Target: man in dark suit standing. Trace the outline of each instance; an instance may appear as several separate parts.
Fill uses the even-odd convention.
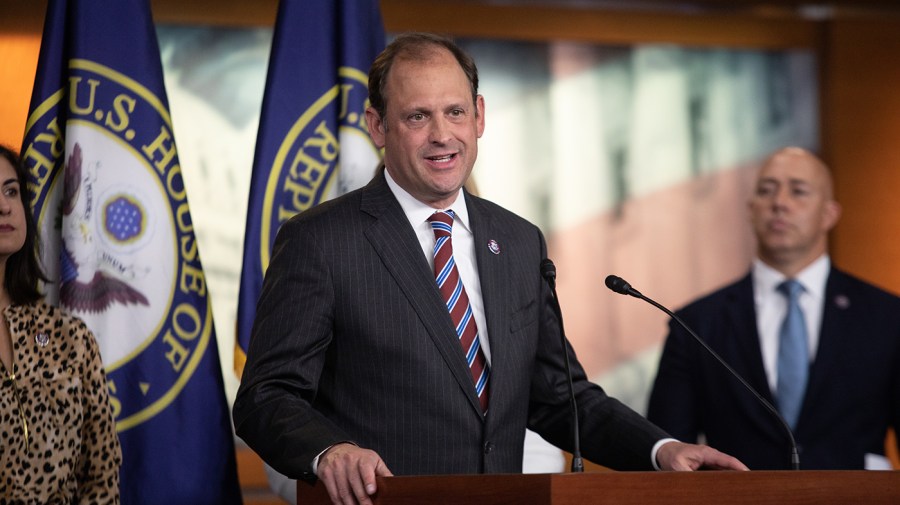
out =
[[[485,118],[483,98],[477,94],[477,71],[472,60],[448,40],[423,33],[397,37],[374,62],[369,77],[370,102],[365,119],[375,144],[384,148],[385,167],[366,187],[316,207],[289,220],[280,228],[261,294],[243,378],[234,406],[235,431],[272,467],[291,478],[323,480],[334,503],[370,503],[376,477],[396,474],[520,473],[526,426],[560,447],[571,450],[571,418],[558,324],[551,308],[551,293],[538,272],[547,249],[541,232],[527,221],[462,189],[474,165]],[[569,346],[580,413],[583,453],[590,459],[613,468],[646,469],[746,468],[738,460],[709,448],[667,440],[667,434],[590,383]]]
[[[806,150],[790,146],[773,153],[761,168],[749,206],[753,229],[757,239],[757,257],[746,277],[694,302],[676,314],[703,339],[781,413],[797,440],[801,469],[853,469],[890,467],[883,454],[887,428],[900,426],[900,299],[834,268],[827,253],[827,236],[840,217],[840,205],[834,200],[831,175],[822,161]],[[648,418],[682,441],[695,441],[702,435],[707,443],[736,456],[753,469],[786,469],[791,467],[789,439],[784,428],[749,392],[673,321],[665,344],[648,409]]]

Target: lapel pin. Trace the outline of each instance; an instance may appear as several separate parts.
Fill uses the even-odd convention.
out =
[[[487,246],[490,252],[496,255],[499,255],[500,251],[500,247],[497,241],[493,239],[490,239],[487,244]]]
[[[834,297],[834,302],[837,307],[841,309],[847,309],[850,305],[850,301],[848,297],[844,295],[838,295]]]
[[[48,344],[50,339],[48,333],[40,332],[35,335],[35,341],[39,347],[46,347]]]

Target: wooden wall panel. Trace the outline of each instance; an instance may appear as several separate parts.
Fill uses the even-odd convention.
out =
[[[610,44],[669,43],[691,46],[742,47],[761,48],[812,47],[816,41],[816,23],[796,16],[782,10],[752,10],[729,13],[707,12],[686,13],[563,7],[540,6],[523,2],[519,5],[437,0],[380,0],[386,28],[394,32],[420,30],[466,37],[479,37],[545,41],[550,40],[570,40]]]
[[[824,155],[834,171],[837,197],[844,207],[844,213],[832,237],[832,254],[837,264],[896,293],[900,293],[900,172],[900,36],[900,17],[875,18],[839,18],[829,23],[826,48],[824,52],[823,105],[823,141]]]
[[[8,33],[0,34],[0,53],[2,57],[0,67],[0,101],[0,143],[8,145],[18,150],[21,145],[28,112],[28,107],[35,74],[40,43],[40,31],[36,33]]]

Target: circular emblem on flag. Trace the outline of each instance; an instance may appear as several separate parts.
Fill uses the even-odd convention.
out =
[[[141,424],[167,408],[180,393],[196,369],[212,338],[212,317],[184,185],[165,100],[136,76],[127,76],[90,60],[70,59],[67,86],[36,109],[44,113],[29,124],[48,142],[34,141],[23,150],[29,153],[24,159],[35,179],[33,205],[44,248],[43,263],[53,283],[44,286],[49,302],[56,303],[83,319],[97,339],[106,369],[112,410],[120,432]]]

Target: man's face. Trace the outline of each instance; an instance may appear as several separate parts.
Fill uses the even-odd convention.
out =
[[[832,198],[831,180],[826,168],[810,154],[798,149],[787,149],[773,156],[760,171],[754,194],[750,202],[751,219],[758,242],[759,255],[762,260],[781,271],[789,270],[794,274],[824,253],[827,247],[827,233],[836,223],[840,214],[840,207]]]
[[[370,134],[377,147],[384,147],[384,159],[386,168],[397,183],[417,199],[435,208],[445,208],[452,203],[473,168],[477,155],[477,140],[484,131],[484,104],[481,96],[473,103],[471,88],[463,70],[449,51],[437,48],[433,56],[424,61],[397,59],[389,71],[384,90],[386,110],[383,118],[371,107],[365,112]]]

